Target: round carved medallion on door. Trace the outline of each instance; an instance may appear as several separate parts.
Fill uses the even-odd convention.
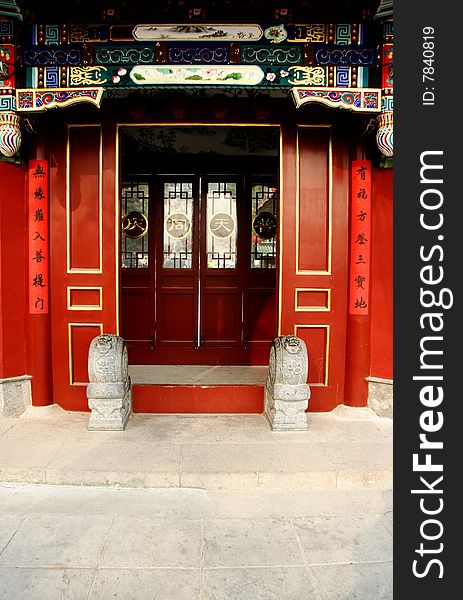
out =
[[[191,229],[191,220],[185,213],[179,212],[168,214],[165,220],[165,230],[168,236],[174,239],[183,239],[187,237]]]
[[[147,234],[148,230],[148,220],[146,216],[142,213],[138,211],[132,211],[123,216],[122,221],[122,229],[125,236],[132,239],[137,239],[141,238]]]

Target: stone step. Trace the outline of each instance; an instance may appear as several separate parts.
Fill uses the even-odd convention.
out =
[[[132,382],[132,403],[135,412],[148,413],[192,413],[205,414],[209,413],[224,414],[263,413],[264,405],[264,386],[268,373],[268,366],[225,366],[203,365],[129,365],[129,372]]]
[[[0,420],[0,480],[8,482],[160,488],[201,488],[209,490],[290,489],[296,490],[376,488],[392,489],[392,425],[390,420],[376,417],[364,409],[309,415],[309,430],[305,432],[272,432],[263,415],[133,415],[124,431],[87,431],[89,413],[67,413],[58,407],[30,409],[22,418]]]
[[[193,413],[200,414],[258,414],[263,412],[264,406],[264,386],[259,384],[249,385],[231,385],[227,384],[219,385],[203,384],[199,385],[191,384],[180,385],[166,384],[133,384],[132,389],[132,400],[133,410],[138,413],[153,413],[162,414],[169,413],[189,414]]]

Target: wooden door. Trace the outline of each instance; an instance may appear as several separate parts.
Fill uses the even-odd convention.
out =
[[[330,126],[312,125],[283,128],[283,191],[281,199],[280,272],[281,308],[279,330],[282,335],[295,334],[306,342],[309,355],[309,378],[312,394],[309,406],[311,410],[328,411],[343,401],[345,365],[348,255],[348,196],[349,190],[348,149],[344,139]]]
[[[198,332],[198,319],[199,225],[199,181],[197,177],[176,176],[155,179],[155,206],[153,211],[154,217],[156,268],[155,279],[155,296],[154,349],[161,360],[163,356],[174,364],[183,362],[185,355],[194,352],[197,346]]]
[[[221,363],[227,355],[232,362],[240,362],[244,349],[244,321],[243,317],[244,301],[243,279],[244,257],[239,245],[241,230],[243,224],[243,204],[238,202],[238,198],[243,198],[242,182],[237,177],[207,176],[202,178],[200,242],[200,309],[199,313],[200,323],[200,345],[207,355],[216,357]]]
[[[118,259],[118,196],[116,190],[116,158],[115,127],[97,124],[59,126],[51,135],[50,178],[50,281],[53,381],[55,401],[68,410],[88,410],[86,395],[88,352],[91,339],[102,333],[118,333],[117,263]]]
[[[276,304],[275,300],[276,262],[276,230],[271,239],[258,239],[252,232],[253,219],[265,210],[276,210],[276,183],[266,178],[246,178],[242,176],[206,175],[185,176],[174,175],[145,178],[133,177],[122,182],[122,214],[135,209],[134,196],[141,211],[140,197],[148,190],[150,197],[148,213],[144,205],[150,233],[134,242],[122,239],[122,334],[129,342],[129,357],[132,364],[266,364],[270,342],[276,334]]]

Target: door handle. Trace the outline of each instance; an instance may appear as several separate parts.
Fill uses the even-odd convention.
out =
[[[153,335],[149,337],[150,350],[153,351],[154,349],[154,337]]]

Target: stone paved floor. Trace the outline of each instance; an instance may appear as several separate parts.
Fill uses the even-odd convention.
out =
[[[392,496],[390,490],[276,490],[218,491],[191,489],[127,489],[69,486],[22,485],[3,483],[0,487],[0,599],[7,600],[293,600],[386,600],[392,599]]]

